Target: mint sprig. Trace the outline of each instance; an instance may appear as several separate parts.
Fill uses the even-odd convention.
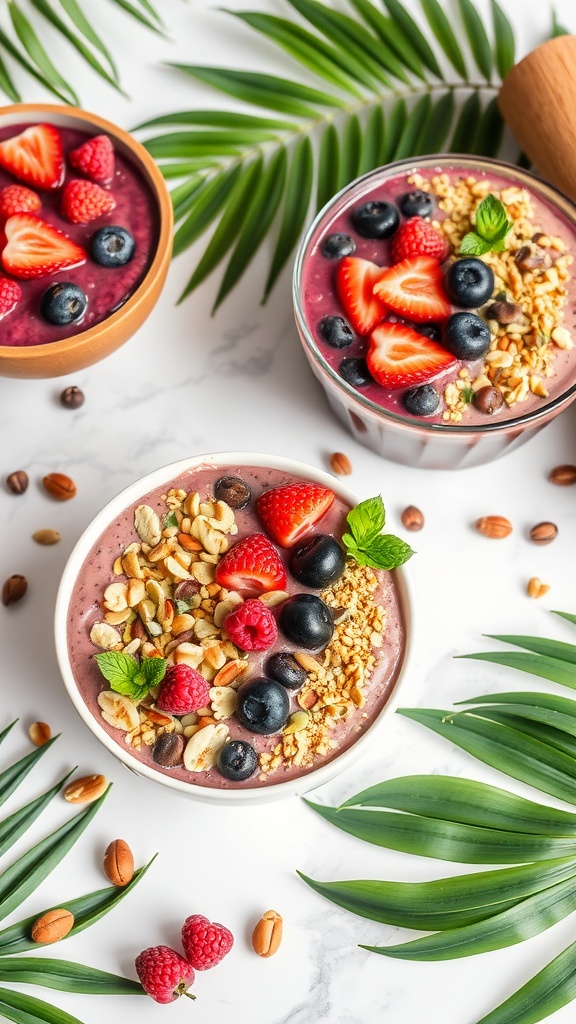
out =
[[[348,556],[356,560],[358,564],[386,570],[391,570],[405,563],[412,556],[413,551],[408,544],[392,534],[381,534],[385,523],[385,509],[381,496],[376,496],[362,502],[350,511],[346,518],[351,533],[345,532],[342,538]]]
[[[153,688],[161,682],[165,674],[167,665],[166,660],[162,658],[144,658],[139,662],[133,657],[118,651],[95,654],[95,659],[102,674],[109,683],[112,690],[127,696],[136,703],[143,699],[149,692]]]
[[[490,251],[499,252],[506,250],[506,238],[512,226],[512,222],[508,218],[504,205],[490,192],[478,206],[476,213],[476,230],[468,232],[462,240],[459,252],[460,255],[475,255],[480,256]]]

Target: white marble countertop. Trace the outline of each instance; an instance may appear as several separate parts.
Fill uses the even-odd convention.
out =
[[[90,1024],[137,1017],[144,1024],[170,1014],[172,1021],[254,1024],[471,1024],[524,982],[576,937],[572,919],[519,946],[452,963],[420,964],[387,960],[358,949],[358,943],[387,942],[410,934],[349,915],[317,897],[296,877],[296,867],[319,879],[354,878],[424,879],[473,870],[379,850],[334,830],[295,799],[250,807],[210,807],[169,793],[127,772],[81,723],[65,694],[54,655],[51,619],[59,578],[72,546],[97,510],[122,487],[153,468],[193,454],[235,448],[287,455],[325,469],[330,452],[344,451],[354,464],[348,482],[362,499],[380,490],[388,510],[388,528],[412,541],[417,553],[408,567],[416,596],[413,670],[405,683],[402,704],[442,707],[484,689],[523,686],[512,671],[454,660],[454,655],[488,647],[483,632],[534,633],[575,641],[573,628],[549,614],[551,608],[575,612],[574,567],[576,488],[553,487],[546,479],[552,466],[576,462],[576,404],[522,449],[491,465],[454,473],[414,470],[384,461],[358,445],[333,417],[299,347],[292,316],[288,269],[265,307],[259,305],[264,258],[263,254],[214,319],[209,314],[217,282],[212,278],[181,306],[174,304],[192,269],[189,253],[173,263],[163,295],[148,322],[131,341],[105,361],[70,378],[34,381],[0,379],[1,476],[24,467],[31,485],[22,498],[0,488],[1,578],[21,572],[30,580],[25,601],[0,612],[3,691],[2,723],[21,718],[2,750],[2,765],[30,749],[25,729],[34,720],[45,720],[63,736],[22,788],[17,800],[35,794],[74,764],[81,773],[103,772],[115,786],[87,833],[24,908],[26,914],[102,886],[100,854],[111,838],[125,837],[141,864],[158,850],[158,858],[144,881],[116,911],[57,950],[58,955],[134,977],[134,957],[145,945],[177,944],[181,920],[192,912],[229,925],[237,939],[232,952],[217,969],[197,975],[195,1006],[184,999],[167,1011],[147,999],[75,996],[33,989]],[[166,0],[161,6],[174,41],[157,40],[110,5],[93,5],[95,19],[106,18],[130,99],[124,100],[88,74],[81,90],[83,105],[127,127],[168,110],[214,105],[219,96],[162,67],[160,61],[232,64],[279,72],[260,40],[205,1]],[[383,778],[419,772],[453,773],[500,784],[503,778],[405,719],[392,715],[362,761],[319,793],[324,802],[333,802]],[[517,24],[520,54],[548,33],[553,5],[535,0],[507,0],[503,4]],[[285,916],[285,939],[276,957],[263,961],[251,951],[249,935],[261,912],[271,907]],[[49,501],[39,481],[49,471],[65,471],[78,483],[78,497],[62,505]],[[508,516],[516,528],[509,539],[496,543],[477,535],[473,522],[486,513]],[[560,529],[556,543],[539,548],[528,541],[529,527],[542,520],[554,520]],[[403,532],[399,513],[409,503],[422,508],[427,522],[419,535]],[[68,815],[69,808],[53,804],[29,834],[39,838]],[[87,401],[78,411],[63,410],[58,395],[69,383],[83,388]],[[57,546],[43,549],[30,539],[34,529],[55,526],[63,536]],[[526,582],[534,575],[551,586],[539,602],[526,596]],[[572,0],[554,0],[560,20],[575,28]],[[77,82],[79,65],[64,52],[61,64]],[[573,1005],[549,1019],[561,1024],[574,1020]],[[256,6],[284,13],[274,0]],[[513,790],[534,797],[534,792],[510,782]]]

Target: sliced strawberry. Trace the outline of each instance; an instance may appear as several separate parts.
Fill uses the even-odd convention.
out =
[[[62,196],[62,211],[65,217],[72,223],[88,223],[113,210],[116,206],[116,202],[112,194],[96,183],[82,179],[71,179],[65,186]]]
[[[447,318],[451,312],[451,305],[444,289],[443,273],[437,260],[429,256],[418,256],[405,259],[381,272],[380,276],[374,287],[375,295],[396,313],[417,322],[440,321]]]
[[[457,363],[455,357],[438,343],[418,333],[413,329],[400,323],[386,322],[374,330],[370,336],[367,362],[370,373],[379,384],[388,389],[402,388],[422,383]]]
[[[265,528],[274,541],[283,547],[290,547],[324,516],[330,507],[335,497],[334,492],[330,489],[314,483],[299,483],[273,488],[263,493],[257,501],[258,514]]]
[[[382,273],[382,268],[371,262],[357,257],[347,256],[340,261],[336,273],[336,285],[339,298],[349,321],[354,330],[361,335],[369,334],[377,324],[383,320],[387,312],[385,305],[374,293],[374,287]]]
[[[62,184],[65,168],[61,137],[57,129],[49,124],[37,124],[26,129],[21,133],[4,140],[0,145],[0,165],[21,181],[41,189],[56,189]]]
[[[1,261],[4,268],[9,274],[19,278],[34,278],[48,275],[63,269],[78,266],[84,262],[87,254],[84,249],[62,232],[32,213],[15,214],[7,220],[4,228],[7,241],[1,255]]]
[[[88,177],[101,184],[110,184],[114,174],[114,151],[112,143],[108,136],[102,134],[89,139],[79,147],[68,154],[70,165]]]
[[[264,534],[252,534],[233,545],[220,561],[216,570],[216,580],[219,585],[229,590],[239,591],[249,594],[258,594],[274,590],[284,589],[286,584],[286,573],[279,554]]]

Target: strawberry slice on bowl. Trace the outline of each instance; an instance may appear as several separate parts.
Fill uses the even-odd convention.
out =
[[[374,288],[382,273],[382,268],[371,262],[358,257],[348,256],[340,260],[336,273],[336,285],[339,298],[349,322],[355,331],[361,335],[369,334],[379,322],[383,320],[387,312],[386,306],[374,292]]]
[[[54,126],[42,123],[27,128],[23,132],[0,143],[0,165],[20,181],[40,189],[54,189],[60,187],[63,181],[65,169],[63,148],[60,134]]]
[[[286,585],[286,573],[279,554],[264,534],[252,534],[236,543],[224,554],[216,569],[216,582],[227,589],[253,595],[271,591],[284,589]]]
[[[444,288],[444,275],[437,260],[429,256],[417,256],[400,261],[382,271],[374,286],[374,292],[378,299],[383,302],[394,312],[415,322],[442,321],[451,314],[451,305]]]
[[[4,229],[7,241],[1,255],[1,261],[5,271],[17,278],[25,279],[36,278],[49,275],[61,270],[77,266],[85,262],[87,255],[85,250],[61,231],[34,214],[24,213],[14,215],[7,220]]]
[[[366,358],[369,370],[374,379],[382,386],[391,390],[413,386],[427,381],[457,363],[455,357],[438,343],[420,334],[412,328],[400,323],[387,322],[374,330],[370,336],[368,352]]]
[[[299,483],[276,487],[264,492],[257,501],[257,511],[261,521],[271,538],[282,547],[290,547],[305,534],[324,516],[332,504],[335,496],[331,489],[314,483]]]

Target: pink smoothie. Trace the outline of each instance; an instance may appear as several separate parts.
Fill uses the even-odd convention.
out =
[[[114,210],[87,224],[72,224],[60,213],[62,189],[38,191],[43,206],[36,214],[63,232],[86,250],[87,258],[83,265],[31,280],[17,279],[22,289],[22,298],[16,308],[0,321],[0,344],[8,346],[27,346],[44,344],[76,335],[99,323],[124,304],[139,285],[153,257],[157,243],[159,218],[155,199],[140,173],[130,161],[115,151],[115,174],[109,188],[117,204]],[[41,297],[51,284],[58,281],[71,282],[81,287],[88,298],[87,309],[81,322],[67,326],[54,326],[43,319],[40,313]],[[90,240],[94,233],[106,225],[124,226],[134,237],[136,246],[133,258],[123,266],[111,268],[98,265],[90,258]],[[65,155],[83,144],[91,136],[87,132],[59,127]],[[0,128],[0,141],[18,134],[31,125],[21,124]],[[0,167],[0,189],[16,182],[16,178]],[[67,164],[64,184],[72,178],[83,178],[82,174]],[[0,266],[0,274],[7,276],[5,271]]]
[[[97,700],[98,694],[109,686],[102,676],[93,657],[98,650],[91,641],[89,634],[94,623],[103,617],[102,600],[105,589],[110,583],[125,580],[125,576],[113,576],[112,566],[129,544],[139,539],[134,527],[134,509],[143,502],[156,510],[162,521],[168,510],[162,496],[171,488],[198,492],[202,501],[214,498],[214,483],[222,476],[230,475],[242,478],[251,487],[252,499],[247,508],[234,510],[238,532],[230,538],[231,544],[253,533],[263,533],[263,527],[256,513],[255,502],[262,492],[276,486],[298,482],[298,478],[279,470],[248,466],[227,465],[218,467],[200,466],[135,501],[103,533],[86,558],[79,573],[67,617],[68,654],[71,667],[81,695],[90,711],[109,735],[146,765],[162,774],[169,774],[194,786],[227,789],[272,786],[307,773],[336,757],[353,743],[374,721],[390,696],[399,672],[405,647],[405,629],[400,598],[394,572],[376,571],[378,582],[374,596],[377,603],[385,607],[386,618],[382,644],[372,650],[376,663],[365,690],[365,703],[339,722],[329,735],[334,745],[305,769],[286,764],[265,779],[257,772],[245,782],[230,782],[215,769],[203,772],[189,772],[182,764],[167,769],[154,762],[150,747],[144,746],[139,750],[124,746],[125,734],[107,724],[102,717]],[[311,531],[331,535],[339,540],[346,527],[345,520],[349,507],[336,497],[329,510]],[[272,752],[281,738],[278,733],[270,736],[250,734],[233,715],[225,721],[231,737],[247,740],[259,753]],[[267,657],[278,651],[293,651],[279,633],[278,639],[273,647],[263,652],[249,652],[249,668],[242,676],[242,681],[262,675]],[[289,550],[278,548],[286,568],[288,593],[309,592],[291,576],[288,567]],[[296,691],[288,691],[292,712],[299,711]],[[272,609],[277,617],[280,605]]]

